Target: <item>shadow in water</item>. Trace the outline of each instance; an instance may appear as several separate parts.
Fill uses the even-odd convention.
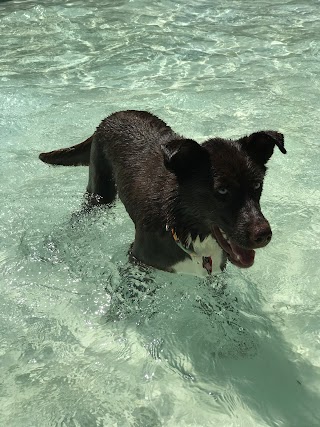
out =
[[[155,272],[140,271],[138,275],[129,267],[120,273],[120,281],[114,291],[113,307],[109,314],[109,321],[116,312],[118,318],[126,321],[126,328],[132,322],[139,326],[138,330],[141,342],[153,359],[166,364],[168,370],[179,376],[186,384],[202,405],[205,400],[208,406],[217,406],[232,417],[239,407],[246,407],[254,418],[261,419],[270,426],[311,427],[318,426],[320,417],[319,398],[311,385],[320,379],[319,370],[307,362],[299,355],[295,354],[269,314],[263,312],[263,300],[254,284],[247,282],[243,276],[221,275],[206,281],[187,277]],[[238,291],[245,288],[245,292]]]

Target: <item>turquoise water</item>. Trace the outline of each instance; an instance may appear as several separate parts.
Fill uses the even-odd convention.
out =
[[[320,425],[320,309],[319,270],[320,248],[319,108],[320,86],[319,0],[248,1],[192,0],[188,4],[171,1],[140,0],[96,1],[25,0],[0,2],[0,159],[1,165],[0,208],[0,425],[11,427],[73,426],[153,427],[266,426],[311,427]],[[201,141],[210,136],[238,137],[260,129],[277,129],[285,134],[288,156],[276,152],[270,164],[262,201],[264,212],[273,226],[273,243],[257,253],[255,265],[247,271],[229,265],[225,273],[208,282],[195,278],[152,271],[138,271],[127,263],[127,250],[133,238],[133,226],[119,202],[112,212],[104,210],[83,218],[74,215],[80,208],[88,174],[87,168],[52,168],[37,160],[39,152],[76,144],[91,135],[99,121],[112,112],[124,109],[148,109],[162,118],[177,131]]]

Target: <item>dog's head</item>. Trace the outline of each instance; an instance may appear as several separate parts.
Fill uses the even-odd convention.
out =
[[[260,203],[264,177],[267,169],[266,164],[272,155],[276,145],[282,153],[286,153],[284,146],[283,135],[274,131],[260,131],[237,140],[211,139],[200,145],[195,141],[187,139],[174,140],[162,146],[166,168],[176,175],[179,191],[179,201],[182,207],[181,211],[183,216],[182,221],[189,222],[190,232],[194,230],[203,235],[211,233],[225,252],[232,263],[240,267],[250,267],[254,261],[255,249],[266,246],[271,240],[272,233],[269,223],[261,212]]]

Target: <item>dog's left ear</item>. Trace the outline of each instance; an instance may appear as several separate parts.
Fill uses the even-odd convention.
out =
[[[160,146],[164,156],[164,163],[167,169],[174,173],[179,177],[186,177],[196,170],[204,170],[207,165],[209,165],[209,153],[195,141],[190,139],[176,139]]]
[[[284,155],[287,152],[284,146],[284,137],[281,133],[274,131],[269,130],[267,131],[262,131],[256,132],[242,139],[241,140],[243,147],[254,160],[261,164],[265,165],[273,154],[275,144]]]

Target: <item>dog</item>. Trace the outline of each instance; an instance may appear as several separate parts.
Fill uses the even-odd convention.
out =
[[[40,160],[48,164],[70,166],[84,165],[89,166],[89,177],[87,192],[90,205],[112,204],[118,194],[135,226],[135,237],[132,247],[132,255],[136,260],[160,270],[204,276],[224,270],[227,260],[241,268],[251,267],[254,263],[255,249],[264,247],[271,241],[272,233],[269,223],[261,212],[260,200],[267,163],[276,145],[285,155],[284,136],[276,131],[259,131],[235,140],[216,138],[209,139],[201,144],[176,133],[163,121],[149,112],[129,110],[113,113],[101,122],[93,135],[80,144],[39,155]]]

